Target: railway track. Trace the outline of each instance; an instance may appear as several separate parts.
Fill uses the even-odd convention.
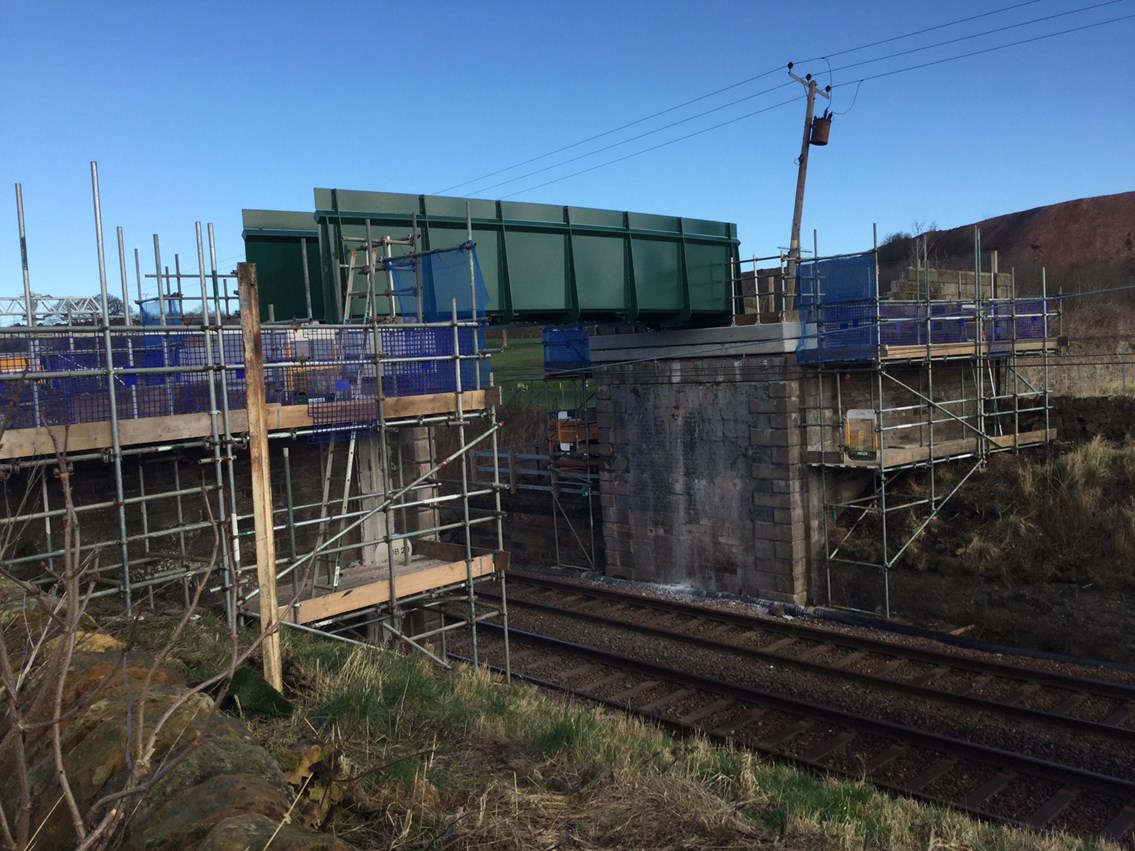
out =
[[[1056,828],[1134,843],[1135,789],[1129,766],[1135,763],[1135,689],[1127,684],[1023,668],[1004,661],[965,657],[792,622],[762,618],[520,574],[509,579],[513,674],[648,718],[678,730],[699,732],[818,770],[866,779],[885,789],[962,809],[975,815],[1042,829]],[[949,715],[995,731],[994,742],[974,740],[963,723],[960,735],[937,729],[914,712],[910,723],[902,723],[883,710],[899,701],[949,709]],[[850,687],[859,698],[860,708],[792,694],[790,689],[741,677],[742,669],[774,669],[778,677],[811,678],[828,684],[827,691],[843,696]],[[591,646],[515,628],[530,621],[567,631],[577,637],[581,620],[588,624],[589,644],[609,643],[609,647]],[[611,635],[620,630],[647,640],[652,652],[625,654]],[[716,654],[729,677],[703,676],[701,654]],[[503,664],[503,653],[490,642],[481,648],[488,661]],[[1080,764],[1070,764],[1063,750],[1074,739]]]

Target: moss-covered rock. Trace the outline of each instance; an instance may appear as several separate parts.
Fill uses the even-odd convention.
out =
[[[153,657],[131,651],[84,620],[59,690],[66,643],[48,612],[54,605],[50,598],[34,599],[35,593],[19,584],[0,579],[0,625],[17,666],[25,660],[35,662],[21,694],[24,721],[50,722],[56,715],[56,694],[62,695],[57,728],[67,782],[80,811],[96,821],[103,813],[90,813],[93,803],[128,786],[133,766],[128,739],[140,731],[147,739],[161,722],[143,782],[162,773],[144,795],[127,801],[128,816],[121,847],[129,849],[214,849],[263,847],[279,826],[272,848],[342,851],[349,845],[304,828],[285,823],[292,806],[292,793],[277,762],[255,742],[242,721],[216,715],[212,697],[189,692],[182,676],[167,665],[155,665]],[[31,789],[31,829],[38,830],[37,848],[62,848],[74,845],[75,833],[55,767],[51,723],[43,723],[18,737],[24,746],[23,769],[13,739],[0,755],[0,805],[14,824],[23,777]],[[9,732],[5,702],[11,697],[0,693],[0,740]]]
[[[349,851],[350,846],[340,840],[320,835],[289,825],[280,826],[278,822],[258,814],[247,814],[222,821],[215,825],[203,842],[197,846],[198,851],[243,851],[267,847],[269,840],[273,851]]]

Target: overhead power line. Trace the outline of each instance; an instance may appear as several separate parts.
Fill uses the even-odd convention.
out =
[[[889,71],[882,72],[851,82],[864,82],[963,59],[1036,42],[1059,36],[1082,31],[1135,18],[1135,13],[1110,19],[1033,37],[940,59]],[[851,65],[834,70],[844,70],[855,66]],[[1112,0],[1113,3],[1121,0]]]
[[[438,191],[434,194],[441,194],[524,166],[627,129],[715,96],[724,92],[755,81],[781,70],[779,66],[757,75],[694,98],[584,139],[486,174],[454,185]]]
[[[957,25],[1037,3],[1041,0],[1027,0],[1024,2],[942,24],[928,27],[908,33],[883,39],[863,45],[803,60],[795,64],[804,64],[821,59],[828,59],[874,47]]]
[[[1131,14],[995,46],[874,74],[842,85],[856,84],[977,56],[1124,21],[1135,18],[1135,14]],[[721,128],[795,102],[794,98],[684,135],[595,165],[588,168],[566,174],[503,196],[503,200],[568,179],[600,169]],[[652,132],[658,132],[675,125],[671,124]],[[551,166],[540,171],[546,171],[557,166]],[[652,134],[641,134],[638,138]],[[837,67],[837,71],[847,69]]]
[[[593,150],[587,153],[581,154],[491,185],[479,188],[476,192],[483,192],[518,181],[603,152],[641,139],[656,134],[662,130],[668,129],[706,116],[745,101],[750,100],[792,85],[791,81],[781,84],[696,114],[663,126]]]
[[[527,165],[638,125],[771,75],[782,70],[784,66],[781,64],[762,73],[731,84],[583,139],[440,190],[433,194],[441,194]],[[947,28],[1035,4],[1041,0],[1025,0],[1005,7],[932,26],[862,45],[827,54],[829,58],[859,51],[884,44]],[[797,64],[802,64],[825,57],[815,57]],[[730,103],[735,103],[752,98],[750,96]],[[667,125],[657,130],[662,130],[675,125]]]
[[[1105,0],[1092,5],[1049,15],[947,40],[924,46],[898,52],[875,58],[867,59],[845,65],[831,70],[841,71],[933,49],[1007,31],[1072,15],[1078,14],[1125,1],[1126,0]]]
[[[636,157],[738,122],[775,109],[797,103],[798,99],[794,97],[787,100],[723,122],[693,132],[605,162],[523,189],[502,197],[503,200],[577,176]]]

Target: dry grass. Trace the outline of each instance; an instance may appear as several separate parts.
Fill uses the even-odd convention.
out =
[[[468,847],[503,848],[629,848],[648,849],[773,847],[774,837],[695,777],[646,773],[618,764],[598,776],[581,770],[579,765],[566,761],[545,766],[564,790],[510,782],[505,778],[491,782],[484,792],[474,797],[457,815],[453,826],[460,824],[462,842]],[[797,842],[780,847],[808,847]]]
[[[865,782],[823,780],[763,761],[752,754],[699,740],[677,740],[637,720],[544,696],[527,685],[507,685],[483,670],[444,672],[387,650],[357,650],[316,637],[287,633],[286,651],[291,663],[290,694],[300,708],[290,720],[258,723],[256,729],[270,750],[284,754],[316,738],[334,746],[346,793],[328,828],[360,847],[458,849],[848,849],[1044,849],[1058,851],[1096,847],[1070,838],[1040,836],[973,822],[961,815],[881,795]]]
[[[940,549],[953,548],[953,553],[972,574],[1010,584],[1045,582],[1069,582],[1105,590],[1135,588],[1135,442],[1114,445],[1098,438],[1050,461],[998,455],[974,487],[960,494],[949,519],[938,527]],[[951,529],[965,528],[961,539],[950,539]]]

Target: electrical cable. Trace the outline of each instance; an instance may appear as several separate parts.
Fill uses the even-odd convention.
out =
[[[503,200],[577,176],[668,146],[772,110],[793,104],[797,102],[797,98],[790,99],[720,123],[652,146],[645,149],[574,172],[518,191],[502,197]]]
[[[1135,18],[1135,13],[1077,27],[1057,31],[1017,41],[982,49],[868,76],[854,82],[859,83],[972,57],[1086,30]],[[504,196],[503,200],[608,166],[717,129],[794,102],[794,99],[719,123],[615,159],[609,160],[591,167],[549,180]],[[1122,0],[1109,0],[1109,2],[1122,2]],[[668,129],[664,127],[652,132]],[[837,67],[836,71],[845,70]]]
[[[783,65],[774,68],[757,75],[683,102],[611,129],[548,152],[445,188],[433,194],[441,194],[529,164],[629,128],[757,80],[782,70]],[[1006,7],[944,23],[828,54],[833,57],[855,52],[883,44],[905,39],[1034,4],[1041,0],[1027,0]],[[823,57],[815,57],[802,62],[810,62]],[[657,130],[668,129],[663,127]]]
[[[474,190],[480,193],[524,179],[594,155],[641,139],[654,134],[663,129],[668,129],[725,109],[747,100],[753,99],[792,85],[791,81],[773,87],[671,123],[662,128],[645,132],[594,150],[512,178]]]
[[[1032,5],[1041,0],[1028,0],[1017,4],[926,28],[901,35],[879,40],[871,43],[804,60],[797,64],[803,64],[823,58],[830,58],[867,49],[949,27],[1012,10],[1025,6]]]
[[[857,99],[860,87],[864,81],[862,80],[856,81],[856,86],[853,97],[851,106],[847,110],[840,112],[833,111],[832,115],[846,115],[853,109]]]
[[[1051,15],[959,37],[928,45],[898,52],[875,58],[863,60],[839,67],[835,70],[842,71],[854,68],[949,45],[1015,29],[1022,27],[1092,10],[1122,2],[1126,0],[1105,0],[1100,3]],[[1097,24],[1090,24],[1083,28],[1088,28]],[[1028,43],[1026,42],[1016,42],[1012,44]],[[1065,30],[1070,33],[1077,30]]]
[[[441,194],[526,165],[599,139],[715,96],[729,90],[758,80],[781,70],[781,65],[757,75],[667,108],[579,141],[523,161],[443,189],[433,194]]]

